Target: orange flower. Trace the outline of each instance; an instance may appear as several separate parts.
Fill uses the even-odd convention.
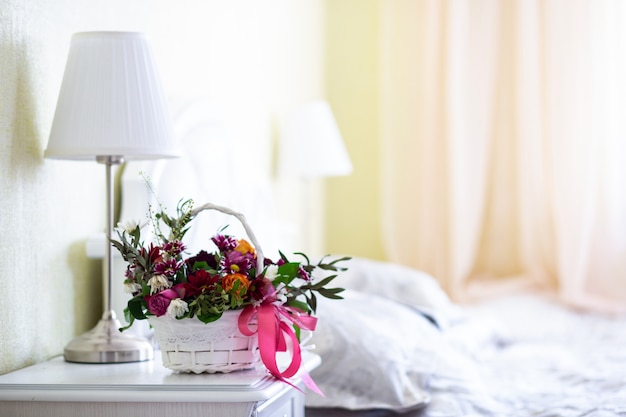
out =
[[[249,287],[250,283],[248,279],[244,274],[238,273],[235,273],[226,275],[222,279],[222,286],[224,290],[228,292],[232,290],[236,282],[239,282],[239,289],[245,288],[246,292]]]
[[[248,253],[255,254],[255,250],[251,244],[247,241],[244,239],[240,239],[236,242],[238,243],[235,249],[234,250],[244,255]]]

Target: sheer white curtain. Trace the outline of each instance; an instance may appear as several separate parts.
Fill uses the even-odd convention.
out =
[[[601,0],[390,0],[381,2],[382,144],[384,187],[384,237],[389,259],[431,272],[456,300],[482,289],[530,283],[555,289],[561,298],[574,304],[608,309],[626,307],[626,2]]]

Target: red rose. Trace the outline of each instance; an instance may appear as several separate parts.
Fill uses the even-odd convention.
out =
[[[165,314],[170,303],[173,298],[178,298],[177,292],[170,289],[167,289],[163,291],[152,296],[147,296],[146,299],[149,311],[157,317],[161,316]]]

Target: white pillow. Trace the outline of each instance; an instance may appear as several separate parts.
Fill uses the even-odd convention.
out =
[[[456,305],[452,303],[448,296],[432,276],[422,271],[398,264],[373,260],[364,258],[355,258],[341,264],[349,269],[340,273],[336,279],[331,283],[331,287],[340,287],[351,289],[387,298],[420,309],[435,319],[440,327],[446,328],[462,316],[461,309]]]
[[[439,330],[419,312],[407,306],[382,297],[351,290],[343,292],[345,298],[341,300],[318,299],[318,326],[311,341],[316,347],[312,350],[322,356],[322,364],[310,374],[327,397],[311,394],[306,396],[306,406],[311,407],[339,407],[349,409],[388,409],[400,412],[418,408],[428,403],[430,397],[427,388],[429,377],[434,373],[439,361],[439,347],[445,342]]]

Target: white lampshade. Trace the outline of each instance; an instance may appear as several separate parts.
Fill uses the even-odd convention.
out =
[[[73,34],[67,62],[45,157],[63,159],[92,159],[96,156],[116,155],[128,159],[150,159],[177,156],[170,113],[150,45],[145,34],[130,32],[84,32]]]
[[[325,177],[349,175],[352,171],[352,165],[335,119],[328,103],[324,101],[315,101],[304,106],[293,112],[286,123],[282,141],[282,167],[284,175],[295,175],[303,177]]]

